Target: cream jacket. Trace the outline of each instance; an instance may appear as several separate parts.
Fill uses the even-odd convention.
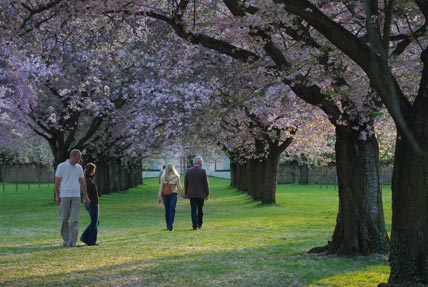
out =
[[[158,200],[162,200],[162,188],[163,184],[167,184],[169,181],[169,184],[173,186],[173,192],[175,193],[179,192],[179,193],[183,198],[185,197],[180,181],[180,176],[175,174],[176,173],[170,173],[169,175],[165,175],[165,173],[164,173],[161,178],[160,183],[158,194]]]

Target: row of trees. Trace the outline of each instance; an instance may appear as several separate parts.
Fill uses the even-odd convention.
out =
[[[36,160],[34,154],[40,144],[36,139],[45,139],[50,148],[51,156],[44,156],[49,159],[53,158],[54,166],[68,158],[69,151],[75,147],[84,151],[84,162],[93,161],[98,165],[97,180],[102,191],[107,193],[132,187],[141,182],[141,159],[155,154],[155,148],[161,148],[165,138],[178,138],[181,133],[175,126],[176,119],[182,125],[192,117],[192,108],[201,101],[200,91],[202,85],[177,85],[167,82],[166,77],[161,77],[175,60],[172,55],[162,56],[171,63],[163,62],[164,68],[158,66],[158,59],[162,54],[151,47],[152,41],[161,40],[165,31],[151,24],[135,29],[128,23],[107,20],[99,25],[105,25],[104,30],[112,32],[93,31],[92,27],[102,18],[89,21],[76,19],[63,24],[59,30],[55,25],[48,25],[40,32],[23,34],[12,42],[3,38],[3,47],[6,52],[20,55],[13,59],[4,56],[2,68],[16,77],[20,77],[20,81],[6,75],[3,87],[2,104],[5,109],[3,116],[8,119],[4,126],[1,140],[4,158],[9,157],[16,151],[23,157],[29,157],[32,161]],[[175,74],[175,83],[179,83],[185,74]],[[169,101],[169,94],[177,94],[177,100]],[[22,100],[26,105],[24,110],[18,100]],[[172,47],[175,43],[166,43]],[[115,33],[118,28],[122,33]],[[148,32],[152,37],[145,37]],[[59,20],[55,24],[61,25]]]
[[[141,156],[151,148],[169,144],[177,139],[196,144],[212,139],[231,157],[233,170],[233,184],[243,189],[250,187],[252,196],[266,203],[274,202],[276,170],[280,154],[296,141],[300,130],[306,131],[306,141],[317,130],[328,130],[331,123],[334,128],[335,152],[339,185],[339,209],[333,239],[323,250],[343,254],[382,252],[388,249],[388,237],[385,230],[379,180],[379,148],[374,125],[384,105],[398,127],[393,180],[393,219],[390,250],[391,283],[428,282],[426,246],[428,242],[426,139],[426,63],[425,34],[428,5],[425,0],[407,1],[317,1],[295,0],[270,1],[72,1],[51,0],[37,5],[30,2],[8,1],[4,19],[20,25],[13,33],[22,35],[25,44],[5,51],[33,52],[24,56],[31,61],[31,74],[24,68],[21,77],[31,79],[31,85],[22,85],[34,95],[50,95],[46,99],[67,99],[56,113],[48,106],[40,110],[49,112],[37,124],[37,118],[32,118],[31,127],[48,140],[55,155],[68,143],[81,143],[83,147],[94,147],[93,154],[104,145],[109,148],[119,144],[112,154],[130,150]],[[65,130],[53,129],[60,137],[52,141],[53,114],[67,122]],[[56,57],[39,48],[52,39],[55,52],[64,48]],[[4,85],[31,108],[32,104],[15,87]],[[159,20],[168,25],[183,42],[170,35]],[[39,72],[44,80],[42,89],[33,76]],[[420,78],[419,54],[422,60],[424,72]],[[66,38],[58,48],[56,39]],[[114,62],[121,54],[124,62]],[[77,123],[84,113],[87,120]],[[81,38],[67,43],[75,35]],[[290,152],[304,150],[294,147]],[[133,145],[144,140],[144,145]]]

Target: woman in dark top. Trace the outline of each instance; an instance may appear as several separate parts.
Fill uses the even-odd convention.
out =
[[[80,238],[81,241],[88,245],[97,245],[96,243],[97,239],[99,206],[98,207],[99,197],[98,190],[93,177],[95,173],[96,166],[92,163],[88,163],[85,167],[84,171],[85,179],[87,187],[88,196],[90,200],[90,204],[85,206],[90,216],[91,222],[83,233]]]

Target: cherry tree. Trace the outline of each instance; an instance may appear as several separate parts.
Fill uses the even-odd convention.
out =
[[[333,2],[328,5],[306,1],[276,1],[284,4],[284,9],[299,16],[317,30],[363,69],[373,87],[379,95],[398,127],[395,153],[393,182],[392,186],[393,196],[393,219],[391,235],[390,265],[391,265],[390,283],[428,283],[426,250],[428,233],[426,179],[426,124],[427,120],[426,111],[428,103],[425,98],[428,61],[425,34],[428,11],[427,1],[416,1],[397,3],[388,0],[381,4],[375,1],[368,5],[355,5],[347,6],[341,1]],[[336,11],[349,11],[348,22],[339,22],[336,18]],[[407,74],[414,69],[422,69],[421,77],[416,76],[401,78],[403,71]],[[394,67],[394,57],[402,58],[400,65]],[[420,67],[419,56],[422,63]],[[417,92],[413,87],[418,87]]]
[[[223,115],[219,115],[219,123],[220,131],[215,132],[217,141],[227,153],[231,155],[231,160],[240,162],[242,169],[246,169],[247,173],[241,170],[239,182],[247,184],[238,187],[249,192],[255,200],[260,200],[264,203],[275,203],[276,180],[280,155],[291,143],[298,128],[299,120],[302,121],[304,117],[296,119],[293,116],[300,111],[304,111],[305,107],[299,106],[297,99],[292,97],[281,97],[284,87],[269,87],[262,95],[253,95],[248,99],[238,94],[230,96]],[[286,103],[290,106],[290,112],[285,111],[280,108]],[[238,102],[240,97],[242,102]]]
[[[204,50],[200,52],[204,57],[196,56],[192,63],[186,63],[193,68],[193,75],[205,78],[205,83],[211,82],[211,89],[207,91],[209,106],[199,106],[198,115],[193,116],[196,122],[203,123],[194,128],[186,126],[186,133],[211,137],[230,157],[232,162],[232,181],[235,186],[236,167],[239,163],[239,189],[248,191],[254,199],[260,200],[264,203],[275,203],[276,180],[279,158],[281,154],[291,143],[299,125],[312,120],[315,108],[305,104],[300,100],[282,83],[274,77],[267,77],[265,69],[244,64]],[[287,111],[282,108],[288,106]],[[207,121],[211,125],[206,125]]]
[[[120,1],[111,1],[100,4],[95,1],[74,3],[62,1],[54,1],[39,5],[23,5],[25,9],[21,9],[22,26],[27,29],[61,15],[121,15],[126,18],[151,17],[169,24],[177,35],[194,44],[199,44],[244,62],[259,66],[267,71],[271,71],[300,98],[311,104],[322,108],[336,128],[337,138],[336,151],[338,163],[339,193],[340,204],[334,240],[325,248],[330,252],[353,254],[386,251],[386,233],[384,229],[382,205],[380,194],[378,163],[378,146],[372,127],[371,109],[377,109],[378,102],[366,84],[357,82],[352,85],[348,78],[357,78],[361,73],[357,68],[347,69],[346,58],[341,55],[338,67],[334,60],[338,58],[333,48],[314,33],[310,26],[295,17],[291,17],[284,11],[283,6],[267,1],[258,2],[224,1],[199,5],[195,2],[185,1],[174,3],[167,1],[139,1],[124,4]],[[350,97],[338,101],[334,96],[342,93],[347,87],[358,88],[358,92],[348,91],[348,95],[354,94],[356,101],[352,101]],[[312,70],[314,58],[317,62],[316,69]],[[361,196],[356,197],[359,201],[352,200],[358,192]],[[354,167],[349,174],[348,166]],[[364,156],[355,158],[356,153]],[[341,75],[353,74],[353,77]],[[356,228],[364,225],[367,228]],[[354,214],[362,214],[358,218]]]
[[[15,41],[19,46],[24,59],[24,65],[30,81],[21,80],[17,86],[31,87],[30,95],[34,95],[34,104],[20,111],[29,126],[40,136],[46,139],[54,156],[54,165],[66,159],[71,148],[78,148],[84,150],[90,146],[108,146],[113,149],[112,141],[122,141],[122,150],[130,150],[123,146],[124,133],[119,133],[115,139],[107,137],[112,126],[120,126],[121,122],[129,123],[129,118],[138,111],[139,107],[134,100],[135,94],[135,84],[140,82],[144,75],[140,60],[142,51],[129,43],[136,43],[144,31],[131,31],[134,38],[129,37],[123,38],[123,34],[101,35],[88,29],[93,25],[107,26],[110,30],[116,27],[114,22],[95,18],[92,22],[71,21],[63,25],[60,31],[48,25],[38,32],[23,35]],[[103,155],[96,155],[110,165],[114,165],[114,160],[124,155],[116,152],[114,158],[107,152]],[[123,187],[110,189],[108,185],[100,185],[101,189],[112,190],[123,189]],[[13,61],[10,66],[17,71],[19,62]],[[140,160],[134,152],[133,165]],[[102,165],[99,165],[100,179],[102,174]],[[20,121],[20,117],[14,116],[13,121]],[[132,129],[126,136],[129,142],[129,135],[133,134]],[[119,172],[125,170],[114,166]],[[126,40],[129,45],[122,45]],[[14,84],[9,79],[7,84]],[[16,99],[12,104],[17,105]],[[91,147],[90,151],[97,150]],[[130,155],[127,159],[131,161]]]
[[[348,71],[346,64],[336,64],[333,60],[338,58],[333,49],[311,34],[311,30],[286,15],[279,13],[281,7],[264,2],[258,6],[253,6],[249,3],[244,5],[237,1],[225,1],[212,7],[208,5],[198,10],[201,17],[196,20],[191,5],[188,1],[182,1],[171,9],[159,12],[161,4],[150,10],[143,10],[132,14],[152,17],[170,24],[177,35],[193,43],[200,44],[243,61],[255,63],[276,71],[283,82],[287,84],[297,96],[311,104],[321,107],[336,127],[337,137],[336,151],[338,163],[339,193],[340,203],[336,229],[332,241],[325,249],[329,252],[351,254],[355,253],[384,252],[387,248],[387,236],[385,231],[380,190],[378,160],[378,146],[372,127],[373,118],[369,118],[370,109],[376,109],[379,104],[375,98],[365,97],[370,95],[369,84],[350,86],[349,77],[341,75]],[[347,89],[348,95],[358,95],[353,102],[351,97],[343,98],[339,103],[332,95],[338,94]],[[319,69],[314,71],[311,59],[317,59]],[[347,72],[352,75],[361,74],[356,67]],[[309,79],[319,80],[320,75],[328,75],[328,79],[323,78],[320,84]],[[355,193],[360,193],[361,202],[353,200]],[[360,212],[371,208],[376,210],[370,213]],[[349,87],[358,88],[359,91],[350,91]],[[366,225],[365,230],[356,227]],[[375,100],[364,101],[364,97]],[[356,153],[364,156],[355,158]],[[349,166],[355,167],[349,173]],[[376,205],[369,204],[374,200]],[[373,172],[367,173],[367,168]],[[362,216],[356,217],[356,212]]]
[[[169,1],[141,2],[141,8],[126,10],[126,14],[151,16],[169,23],[176,33],[191,42],[200,44],[245,61],[260,59],[259,51],[266,52],[275,63],[277,70],[282,71],[291,65],[281,54],[274,41],[282,37],[273,38],[268,27],[275,27],[291,37],[300,37],[313,27],[351,59],[364,71],[372,87],[390,112],[399,128],[395,155],[393,193],[394,201],[394,213],[392,231],[391,270],[390,282],[427,282],[424,249],[428,236],[419,230],[427,230],[426,202],[426,184],[424,184],[426,160],[423,154],[425,139],[424,125],[426,121],[424,96],[426,92],[425,76],[418,78],[412,77],[413,81],[420,79],[418,92],[412,93],[405,89],[409,86],[396,76],[390,55],[407,59],[406,63],[412,63],[411,67],[417,67],[419,63],[413,56],[421,56],[424,76],[426,72],[426,53],[424,47],[424,35],[427,12],[427,6],[424,0],[400,2],[386,1],[382,3],[374,1],[364,7],[364,2],[332,1],[279,0],[275,1],[226,1],[192,7],[189,1],[180,1],[175,4]],[[288,76],[282,75],[283,80],[289,83],[299,97],[306,98],[314,104],[321,105],[325,111],[327,106],[334,107],[320,91],[323,85],[305,85]],[[53,1],[36,8],[28,6],[25,15],[25,27],[32,21],[36,24],[48,19],[66,5],[64,1]],[[214,25],[195,25],[202,22],[202,17],[197,15],[204,15],[216,17],[217,21],[205,21]],[[288,13],[297,15],[296,24],[302,28],[297,30],[286,19],[294,19]],[[107,3],[117,12],[120,8],[118,0]],[[241,40],[258,39],[259,45]],[[353,138],[360,139],[361,131],[368,131],[364,125],[358,136]],[[227,16],[232,22],[225,21],[221,14]],[[405,54],[411,49],[410,58]],[[341,143],[347,138],[339,137]],[[343,149],[351,145],[342,144]],[[405,9],[401,9],[399,5],[405,5]],[[273,2],[282,5],[272,6]],[[201,13],[190,13],[196,10]],[[216,29],[222,25],[222,30]],[[303,73],[301,79],[306,79]],[[393,49],[389,49],[392,42]],[[154,9],[143,9],[149,7]]]

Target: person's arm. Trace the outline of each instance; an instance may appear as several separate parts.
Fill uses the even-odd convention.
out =
[[[180,178],[178,178],[177,184],[176,186],[178,191],[183,198],[186,198],[186,196],[183,191],[180,180]]]
[[[184,193],[186,198],[188,198],[188,172],[186,172],[184,180]]]
[[[85,179],[87,194],[89,199],[93,198],[94,196],[94,192],[97,192],[94,190],[94,186],[93,184],[89,179],[88,181],[85,177],[84,181]]]
[[[205,198],[207,201],[210,194],[208,179],[208,177],[206,172],[205,170],[204,183]]]
[[[55,177],[55,184],[54,188],[55,194],[55,200],[57,204],[60,204],[61,200],[60,195],[60,187],[61,179],[63,178],[59,177]]]
[[[83,178],[79,178],[80,186],[82,191],[85,198],[85,204],[90,204],[90,200],[88,196],[87,188],[85,179]]]
[[[158,204],[161,204],[162,200],[162,188],[164,179],[164,175],[163,174],[160,178],[160,179],[159,183],[160,182],[158,194]]]

